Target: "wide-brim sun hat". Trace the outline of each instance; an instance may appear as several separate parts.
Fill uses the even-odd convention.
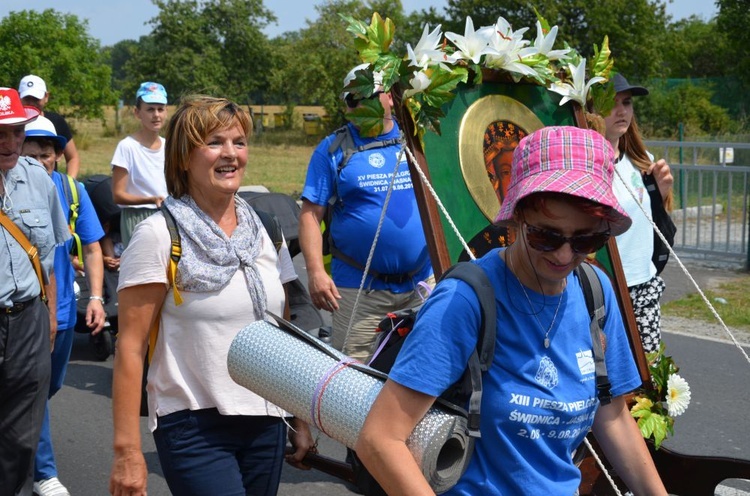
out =
[[[587,199],[612,209],[609,221],[609,228],[613,236],[621,234],[629,228],[632,222],[615,197],[612,187],[614,176],[613,150],[609,142],[596,131],[574,127],[557,126],[542,128],[521,140],[513,155],[511,179],[506,196],[495,222],[502,226],[515,226],[513,215],[519,200],[532,194],[542,192],[562,193]]]
[[[25,135],[27,138],[32,137],[36,137],[47,138],[55,141],[59,149],[63,150],[67,144],[67,140],[64,136],[58,135],[54,125],[50,120],[43,116],[39,116],[39,117],[25,126]]]
[[[24,107],[17,90],[10,88],[0,87],[0,126],[13,126],[24,125],[34,120],[40,115],[40,111],[33,107]]]

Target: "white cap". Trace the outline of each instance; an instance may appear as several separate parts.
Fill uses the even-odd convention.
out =
[[[47,92],[46,82],[38,76],[34,75],[28,75],[20,80],[18,91],[21,98],[29,96],[36,98],[40,100],[44,98]]]
[[[25,125],[25,137],[36,137],[49,138],[55,141],[61,150],[65,148],[67,141],[65,137],[58,135],[55,126],[50,120],[43,116],[39,116],[36,120]]]

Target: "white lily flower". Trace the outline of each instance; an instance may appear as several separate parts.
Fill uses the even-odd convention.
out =
[[[489,46],[489,32],[485,27],[475,31],[472,18],[467,16],[464,36],[459,35],[451,32],[446,32],[445,37],[453,43],[454,43],[459,51],[454,55],[458,59],[463,59],[470,60],[475,64],[479,64],[482,55],[489,54],[495,52]]]
[[[587,81],[585,79],[586,58],[582,58],[578,66],[568,65],[572,78],[572,84],[569,82],[560,83],[555,81],[548,89],[563,96],[560,104],[561,106],[570,101],[576,101],[583,107],[585,107],[589,89],[592,85],[605,80],[603,77],[594,77]]]
[[[571,51],[570,49],[558,50],[552,50],[558,30],[557,26],[552,27],[547,35],[544,35],[541,23],[536,21],[537,35],[534,45],[538,53],[545,56],[550,60],[559,60],[565,58],[567,54]]]
[[[503,42],[506,42],[514,46],[519,44],[521,49],[530,43],[528,40],[524,40],[523,37],[528,28],[522,28],[514,32],[509,22],[504,17],[500,16],[493,27],[489,27],[494,31],[494,37],[490,44],[499,45],[495,48],[502,49]]]
[[[442,35],[441,30],[441,25],[438,25],[431,33],[429,30],[429,24],[425,24],[422,36],[416,46],[413,49],[410,44],[407,44],[407,53],[410,66],[415,66],[425,70],[429,65],[437,63],[452,62],[452,58],[446,56],[446,54],[439,48]]]
[[[504,70],[517,73],[526,76],[537,77],[537,71],[528,65],[523,63],[524,58],[535,55],[538,51],[533,47],[527,47],[529,41],[523,39],[523,33],[527,32],[527,27],[514,32],[509,24],[504,18],[500,17],[494,27],[490,27],[491,32],[489,46],[494,52],[487,55],[486,60],[487,67],[494,69]]]
[[[678,416],[684,413],[688,407],[691,399],[691,393],[687,381],[677,374],[671,374],[667,382],[667,393],[666,398],[668,411],[670,416]]]
[[[404,98],[408,98],[418,93],[422,92],[428,88],[431,82],[429,77],[424,70],[414,73],[414,77],[409,80],[411,87],[404,92]]]

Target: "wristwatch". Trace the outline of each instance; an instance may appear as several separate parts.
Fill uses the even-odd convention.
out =
[[[89,297],[89,300],[97,300],[104,304],[105,302],[104,298],[101,296],[97,296],[93,295]]]

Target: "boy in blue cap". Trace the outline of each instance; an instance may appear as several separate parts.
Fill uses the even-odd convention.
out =
[[[167,120],[167,92],[161,84],[153,82],[143,82],[136,93],[135,117],[142,123],[140,129],[122,140],[117,147],[112,160],[112,178],[113,200],[123,208],[120,221],[122,242],[126,247],[137,223],[153,214],[167,195],[166,181],[164,175],[164,139],[158,134]]]

